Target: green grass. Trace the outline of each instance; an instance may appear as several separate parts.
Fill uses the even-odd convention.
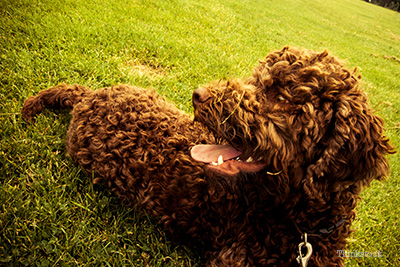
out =
[[[202,1],[186,0],[169,1],[143,0],[92,0],[0,0],[0,211],[0,265],[11,266],[97,265],[172,266],[201,266],[200,253],[170,242],[154,220],[123,206],[106,188],[93,186],[90,177],[85,176],[66,154],[64,140],[69,118],[69,114],[47,112],[39,116],[35,125],[27,125],[21,118],[20,109],[25,98],[58,83],[78,83],[96,88],[122,83],[155,88],[182,109],[191,112],[191,92],[200,85],[216,79],[248,76],[257,62],[273,49],[278,49],[287,44],[319,50],[326,48],[353,67],[358,66],[363,75],[364,87],[380,115],[385,118],[387,133],[396,147],[400,147],[399,133],[400,121],[400,14],[359,0],[316,0],[308,1],[292,0],[272,1],[206,0]],[[373,183],[363,194],[348,251],[382,252],[382,258],[351,258],[346,261],[348,266],[400,266],[400,230],[399,225],[400,203],[399,154],[389,156],[392,176],[386,181]]]

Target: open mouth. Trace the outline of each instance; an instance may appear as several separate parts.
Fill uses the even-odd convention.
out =
[[[198,145],[194,146],[191,150],[191,156],[194,160],[206,163],[208,164],[207,167],[220,173],[228,175],[234,175],[240,172],[256,172],[260,171],[266,167],[266,164],[255,160],[251,157],[247,157],[237,150],[228,144],[222,145],[211,145],[208,144],[204,145]]]

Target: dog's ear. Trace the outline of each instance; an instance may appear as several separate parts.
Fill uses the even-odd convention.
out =
[[[327,130],[324,137],[318,145],[323,148],[316,161],[308,167],[306,174],[304,188],[307,194],[316,196],[325,191],[340,191],[350,187],[357,191],[361,190],[363,186],[368,186],[373,179],[382,179],[388,175],[389,171],[389,163],[385,156],[387,153],[394,153],[394,149],[389,143],[389,139],[383,135],[383,120],[379,116],[375,115],[369,106],[366,95],[356,86],[345,93],[340,93],[332,104],[333,112],[330,126]]]

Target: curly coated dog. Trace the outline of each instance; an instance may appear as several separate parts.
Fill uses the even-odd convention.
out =
[[[193,93],[194,119],[157,95],[155,91],[126,86],[117,86],[93,91],[80,86],[59,86],[45,90],[25,101],[22,112],[25,119],[30,121],[45,108],[72,109],[72,119],[67,135],[67,148],[73,159],[89,173],[95,172],[95,183],[105,183],[125,202],[136,206],[151,215],[158,217],[168,233],[177,240],[206,248],[207,266],[307,266],[343,266],[343,259],[337,251],[345,249],[360,192],[375,179],[381,180],[388,175],[389,165],[385,155],[395,151],[383,133],[383,120],[373,113],[360,86],[360,76],[327,52],[317,52],[286,47],[281,50],[272,52],[255,68],[253,75],[246,80],[219,81],[198,89]]]

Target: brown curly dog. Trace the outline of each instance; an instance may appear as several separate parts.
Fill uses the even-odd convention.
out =
[[[95,183],[106,183],[125,202],[136,205],[150,214],[159,217],[166,230],[177,240],[206,248],[207,266],[322,266],[343,266],[343,259],[337,251],[344,250],[360,192],[375,179],[383,179],[389,173],[389,165],[385,155],[395,151],[383,134],[383,120],[374,114],[370,108],[365,94],[359,87],[359,75],[345,68],[343,64],[327,52],[317,52],[286,47],[282,50],[270,53],[255,69],[253,75],[245,81],[236,80],[216,82],[198,89],[193,94],[195,120],[158,96],[155,92],[134,87],[120,86],[92,91],[80,86],[60,86],[46,90],[26,100],[22,111],[25,119],[29,121],[45,107],[72,109],[72,120],[67,136],[67,146],[70,154],[87,172],[95,174]]]

